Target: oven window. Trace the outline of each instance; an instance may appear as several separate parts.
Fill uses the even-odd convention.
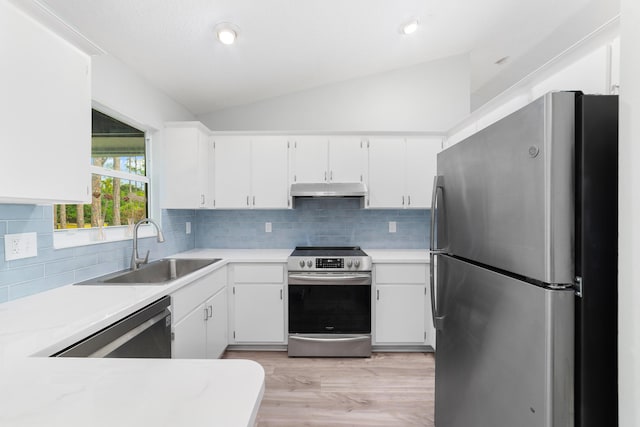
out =
[[[371,333],[371,286],[356,285],[352,286],[344,285],[289,285],[289,333]]]

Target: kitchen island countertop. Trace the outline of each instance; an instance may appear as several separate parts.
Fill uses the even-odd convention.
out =
[[[0,391],[0,425],[15,427],[39,426],[58,427],[110,427],[239,426],[253,426],[264,390],[264,370],[258,363],[246,360],[187,360],[153,359],[27,358],[0,367],[1,384]]]

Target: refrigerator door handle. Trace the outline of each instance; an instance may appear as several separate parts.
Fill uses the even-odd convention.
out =
[[[437,255],[445,253],[443,249],[436,248],[436,217],[435,213],[437,208],[437,197],[438,191],[442,191],[444,188],[443,176],[434,176],[430,220],[430,292],[431,304],[432,320],[434,328],[440,329],[441,324],[443,317],[438,315],[436,300],[435,265],[435,260]]]

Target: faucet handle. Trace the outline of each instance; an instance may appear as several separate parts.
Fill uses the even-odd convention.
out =
[[[148,262],[149,257],[150,253],[150,250],[148,250],[146,254],[144,259],[143,264],[147,264]]]

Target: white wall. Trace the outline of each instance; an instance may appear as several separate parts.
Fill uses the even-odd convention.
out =
[[[151,85],[112,56],[108,55],[92,56],[92,99],[108,109],[116,111],[141,125],[157,129],[161,129],[165,121],[191,120],[195,118],[188,110]]]
[[[621,0],[621,22],[620,111],[619,198],[619,369],[620,427],[636,427],[640,425],[640,264],[640,170],[638,163],[640,159],[640,51],[638,47],[640,43],[640,2],[636,0]]]
[[[477,109],[462,121],[449,130],[445,143],[446,148],[497,121],[550,91],[565,90],[578,90],[592,94],[609,94],[617,83],[617,51],[620,34],[619,21],[615,20],[607,26],[588,36],[572,48],[523,79],[518,83]]]
[[[586,35],[607,31],[610,24],[615,22],[620,10],[620,0],[585,0],[580,2],[580,9],[574,11],[573,15],[565,17],[564,23],[554,28],[542,26],[539,33],[544,36],[523,55],[515,55],[503,66],[498,67],[499,72],[488,81],[483,83],[479,86],[472,85],[472,92],[471,107],[473,111],[520,81],[525,76],[535,69],[559,56],[566,56],[567,50],[573,50],[576,44],[581,44]],[[472,53],[472,64],[475,58]]]
[[[470,90],[468,57],[463,55],[430,62],[399,70],[341,82],[244,106],[227,109],[200,116],[199,119],[213,131],[436,131],[445,131],[469,113],[469,96]]]

